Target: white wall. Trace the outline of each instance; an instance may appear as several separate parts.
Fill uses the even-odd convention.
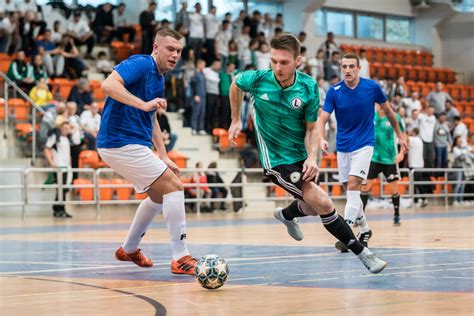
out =
[[[377,13],[389,14],[405,16],[413,16],[412,9],[409,0],[327,0],[324,4],[325,7],[344,9],[349,9]]]

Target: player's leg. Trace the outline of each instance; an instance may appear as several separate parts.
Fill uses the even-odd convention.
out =
[[[347,223],[336,211],[333,203],[325,191],[313,182],[306,182],[302,185],[304,202],[301,203],[303,211],[308,215],[320,215],[323,224],[327,231],[330,233],[355,254],[360,259],[370,272],[374,273],[378,273],[384,269],[386,265],[386,262],[378,258],[358,241],[351,228]]]
[[[364,213],[368,202],[368,200],[370,196],[370,191],[372,188],[372,180],[370,180],[368,179],[366,183],[362,185],[361,192],[361,199]]]
[[[180,180],[171,170],[167,169],[151,186],[148,192],[152,201],[156,203],[163,202],[163,213],[170,238],[170,244],[173,258],[171,266],[171,272],[177,274],[193,274],[194,268],[196,264],[196,260],[189,253],[186,243],[186,224],[185,213],[184,192],[182,184]]]
[[[398,186],[398,180],[400,179],[398,169],[396,164],[391,165],[386,165],[384,168],[384,175],[387,180],[388,184],[388,191],[391,196],[392,202],[394,207],[394,211],[393,226],[400,226],[400,215],[399,211],[400,205],[400,196]]]

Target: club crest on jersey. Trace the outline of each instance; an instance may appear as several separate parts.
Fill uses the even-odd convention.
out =
[[[302,104],[302,100],[300,98],[296,97],[297,98],[293,98],[291,102],[291,106],[295,109],[298,109]]]
[[[299,172],[294,172],[290,174],[290,181],[294,184],[295,184],[299,182],[301,178],[301,173]]]

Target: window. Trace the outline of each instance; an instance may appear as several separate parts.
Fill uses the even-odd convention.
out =
[[[232,21],[236,19],[239,15],[239,11],[244,10],[244,3],[240,1],[230,0],[214,0],[212,1],[213,5],[217,7],[217,15],[219,19],[223,20],[226,13],[229,12],[231,13],[231,19]]]
[[[173,11],[174,7],[173,6],[173,0],[159,0],[161,1],[156,1],[157,5],[157,7],[155,11],[155,20],[160,21],[164,19],[166,19],[171,22],[175,20],[175,15]]]
[[[412,22],[410,18],[394,17],[387,17],[386,22],[386,38],[387,42],[402,43],[412,43],[412,38],[411,34],[413,34],[412,29]]]
[[[337,12],[333,12],[329,11],[327,14],[327,31],[332,32],[336,35],[354,37],[354,21],[352,13]]]
[[[266,13],[270,14],[272,18],[275,18],[276,14],[279,13],[283,13],[283,6],[281,3],[277,3],[254,1],[249,1],[248,4],[248,12],[250,16],[252,15],[253,11],[258,10],[262,15],[262,16]]]
[[[383,27],[384,22],[382,17],[376,17],[367,15],[357,14],[357,38],[367,38],[371,39],[384,40],[384,25]]]

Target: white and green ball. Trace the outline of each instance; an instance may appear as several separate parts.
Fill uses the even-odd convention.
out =
[[[194,275],[198,283],[203,287],[207,289],[215,289],[219,288],[224,285],[228,277],[229,269],[227,264],[224,259],[217,255],[213,254],[210,254],[203,257],[198,260]]]

